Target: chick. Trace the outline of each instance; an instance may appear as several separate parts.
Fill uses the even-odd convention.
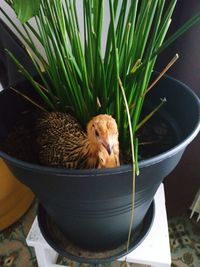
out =
[[[47,166],[70,168],[95,168],[100,167],[104,165],[106,167],[105,163],[102,165],[102,160],[101,160],[104,154],[108,158],[103,161],[107,162],[113,158],[115,158],[115,163],[112,163],[110,167],[119,166],[119,154],[118,131],[116,122],[112,116],[105,114],[101,114],[94,117],[88,122],[85,132],[75,118],[66,113],[56,112],[45,112],[37,122],[36,129],[40,163]],[[102,150],[102,146],[106,150],[107,154]],[[110,163],[106,165],[109,167]],[[111,157],[108,161],[109,156]]]

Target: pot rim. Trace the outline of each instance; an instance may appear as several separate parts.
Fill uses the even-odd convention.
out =
[[[16,166],[19,166],[24,169],[34,170],[35,172],[50,173],[61,176],[76,176],[80,174],[83,176],[88,176],[88,174],[91,176],[100,176],[105,174],[120,173],[128,172],[132,171],[132,164],[125,164],[118,167],[101,169],[69,169],[49,167],[44,166],[37,164],[31,163],[15,158],[0,150],[0,157]],[[199,118],[194,127],[192,133],[182,140],[182,141],[172,148],[162,153],[157,155],[150,158],[139,161],[139,168],[144,168],[155,164],[173,156],[175,154],[185,149],[190,142],[196,137],[200,130],[200,101],[198,97],[187,85],[180,81],[168,75],[164,75],[164,77],[179,84],[183,86],[193,98],[199,112]]]

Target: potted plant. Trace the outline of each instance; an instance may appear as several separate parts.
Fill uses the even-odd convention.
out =
[[[19,180],[29,186],[38,197],[42,206],[39,213],[41,229],[51,245],[69,257],[78,261],[101,262],[119,257],[134,248],[146,231],[145,222],[149,225],[153,215],[152,203],[155,192],[162,181],[177,165],[186,147],[198,133],[200,127],[199,112],[199,100],[187,86],[167,76],[155,83],[162,76],[157,73],[152,74],[157,57],[161,52],[200,19],[200,12],[188,21],[169,38],[165,39],[176,3],[174,0],[167,5],[164,0],[156,1],[107,1],[83,1],[82,3],[74,1],[37,1],[24,5],[23,1],[5,1],[15,9],[23,23],[24,33],[17,28],[1,7],[0,10],[18,32],[28,46],[27,50],[40,78],[34,79],[13,53],[7,52],[20,70],[29,81],[29,85],[25,84],[16,85],[22,96],[28,96],[30,101],[26,103],[22,97],[17,97],[10,89],[0,95],[0,124],[6,137],[12,128],[14,123],[25,110],[30,110],[34,101],[49,110],[58,110],[62,112],[71,112],[84,127],[92,116],[102,113],[111,114],[117,121],[121,154],[132,154],[130,162],[119,167],[108,169],[62,169],[43,166],[15,158],[4,151],[0,154]],[[148,140],[156,149],[159,137],[163,145],[163,132],[170,137],[170,147],[144,159],[138,160],[138,147],[142,146],[140,138],[144,123],[157,110],[156,116],[163,127],[156,128],[156,140]],[[82,256],[76,250],[63,252],[63,246],[56,247],[54,238],[49,233],[53,223],[67,239],[77,246],[93,251],[92,255]],[[103,9],[106,4],[105,10],[109,10],[109,25],[104,25]],[[101,258],[94,251],[110,250],[111,254]],[[40,43],[44,50],[44,54],[37,49],[33,40],[33,35]],[[27,20],[34,15],[37,26],[35,30]],[[8,101],[13,105],[12,111],[7,109]],[[36,92],[40,95],[41,102],[36,95]],[[103,38],[105,38],[105,44],[103,48]],[[79,22],[82,13],[82,23]],[[163,72],[169,68],[170,63]],[[139,171],[139,177],[135,178]],[[186,110],[187,105],[190,109]]]

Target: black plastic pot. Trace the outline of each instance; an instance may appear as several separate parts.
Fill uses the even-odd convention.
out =
[[[82,247],[92,250],[102,250],[116,247],[127,240],[127,235],[130,221],[132,177],[131,165],[124,165],[117,168],[107,169],[77,170],[58,169],[50,168],[28,163],[9,156],[0,150],[0,155],[4,160],[16,177],[22,182],[31,188],[38,197],[40,202],[49,216],[54,220],[56,224],[68,239]],[[192,141],[199,131],[200,127],[200,105],[197,96],[185,85],[167,76],[165,76],[157,85],[157,87],[149,95],[146,101],[157,105],[163,97],[167,97],[167,103],[163,109],[163,115],[170,123],[176,134],[178,142],[173,148],[161,154],[140,162],[140,174],[137,178],[136,184],[135,203],[135,217],[134,221],[133,232],[138,230],[152,202],[155,193],[163,179],[175,168],[188,144]],[[8,89],[0,93],[0,137],[5,137],[13,125],[22,110],[29,105],[24,100],[13,95]]]

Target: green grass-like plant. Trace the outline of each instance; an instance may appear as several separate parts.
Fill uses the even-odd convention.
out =
[[[200,12],[190,19],[171,36],[165,40],[171,22],[171,18],[177,1],[171,0],[168,5],[165,0],[134,0],[130,1],[106,0],[109,11],[109,24],[105,31],[104,23],[105,19],[104,14],[105,2],[101,0],[36,0],[32,1],[14,0],[5,0],[16,12],[22,23],[24,31],[18,29],[2,8],[0,10],[18,32],[28,48],[29,54],[43,84],[39,84],[12,53],[7,51],[22,73],[31,83],[44,101],[47,109],[72,113],[84,126],[92,116],[101,113],[111,114],[116,120],[119,128],[121,148],[127,149],[130,145],[130,136],[137,145],[136,133],[138,127],[143,104],[154,66],[158,55],[188,29],[200,20]],[[33,35],[43,48],[43,52],[37,49],[33,40]],[[33,15],[37,25],[37,29],[32,27],[29,20]],[[82,10],[77,13],[77,5],[81,6]],[[83,25],[83,32],[80,31],[80,24]],[[83,20],[80,20],[80,12],[82,12]],[[106,41],[103,48],[103,36]]]

